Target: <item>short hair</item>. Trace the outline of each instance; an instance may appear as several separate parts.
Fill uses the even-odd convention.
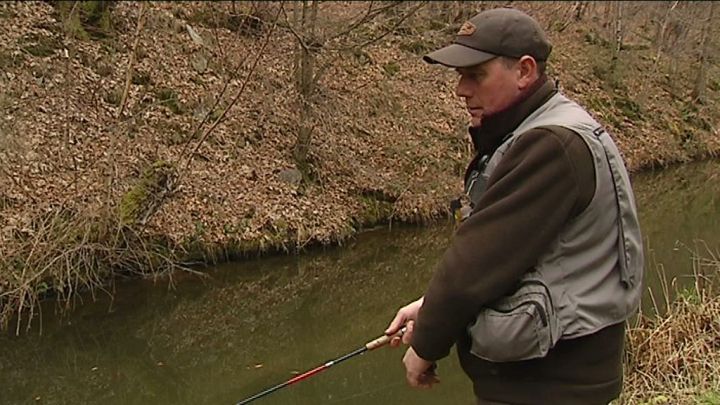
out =
[[[511,68],[518,62],[520,58],[509,57],[505,56],[500,56],[501,61],[507,69]],[[546,61],[536,60],[537,69],[538,71],[538,75],[541,76],[545,74],[546,68]]]

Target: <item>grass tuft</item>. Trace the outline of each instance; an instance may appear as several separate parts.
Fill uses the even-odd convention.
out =
[[[674,300],[669,300],[669,289],[665,283],[663,301],[655,305],[655,314],[639,316],[634,326],[629,329],[626,337],[625,388],[620,403],[655,404],[712,404],[719,399],[720,387],[720,297],[711,282],[720,274],[720,260],[710,251],[710,258],[698,261],[694,275],[695,283],[693,288],[677,291]]]
[[[22,227],[13,230],[12,239],[3,234],[0,255],[0,325],[4,330],[13,318],[15,333],[19,334],[24,326],[29,329],[42,298],[55,297],[63,310],[70,309],[77,292],[84,290],[96,291],[105,288],[108,281],[121,276],[143,277],[171,275],[173,270],[186,269],[178,264],[175,246],[166,240],[151,235],[138,226],[124,224],[110,207],[93,212],[83,211],[68,207],[54,207],[37,213]]]

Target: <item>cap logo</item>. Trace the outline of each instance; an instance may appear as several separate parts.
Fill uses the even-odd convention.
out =
[[[476,28],[474,24],[469,21],[466,21],[461,27],[457,34],[459,36],[469,36],[473,34],[476,30]]]

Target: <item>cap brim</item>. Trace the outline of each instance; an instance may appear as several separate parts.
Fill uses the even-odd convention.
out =
[[[496,55],[481,51],[459,44],[452,44],[423,56],[424,61],[431,64],[441,64],[448,67],[469,67],[483,63],[497,56]]]

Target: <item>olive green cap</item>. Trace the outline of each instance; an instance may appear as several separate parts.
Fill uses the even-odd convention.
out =
[[[551,52],[552,47],[540,25],[533,18],[519,10],[510,8],[496,8],[479,13],[464,23],[458,32],[453,43],[445,47],[430,53],[422,58],[427,62],[433,64],[440,64],[450,67],[469,67],[483,63],[495,57],[500,56],[519,58],[525,55],[530,55],[537,61],[546,61]]]

